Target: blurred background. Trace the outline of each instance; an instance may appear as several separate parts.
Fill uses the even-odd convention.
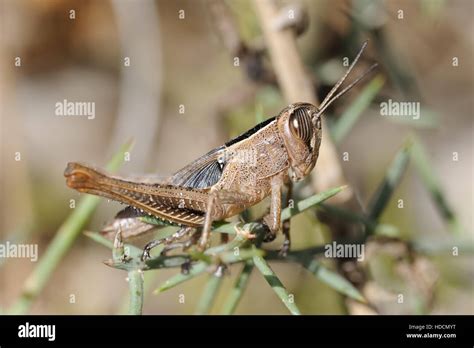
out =
[[[280,111],[287,104],[269,72],[272,64],[261,50],[264,46],[259,20],[250,0],[225,1],[233,18],[238,38],[256,51],[238,51],[224,39],[209,1],[172,1],[0,0],[1,68],[1,103],[0,240],[18,243],[38,243],[40,258],[62,222],[71,213],[70,200],[81,196],[66,187],[63,172],[68,161],[82,161],[102,167],[121,144],[134,137],[135,143],[130,159],[118,171],[123,175],[149,174],[166,177],[199,156]],[[366,206],[385,175],[386,169],[409,134],[416,134],[424,145],[445,198],[462,226],[456,238],[448,229],[413,166],[409,167],[380,220],[398,230],[404,238],[429,251],[419,264],[406,264],[390,246],[366,247],[364,294],[372,298],[378,313],[474,314],[474,272],[472,252],[453,256],[450,250],[458,241],[473,246],[473,92],[474,2],[467,0],[370,1],[366,0],[316,0],[299,2],[308,14],[309,27],[297,40],[299,51],[321,99],[345,71],[344,58],[352,59],[365,38],[371,40],[357,72],[361,72],[376,60],[384,85],[337,146],[338,155],[349,152],[351,160],[341,162],[345,174],[362,206]],[[61,263],[29,312],[37,314],[119,314],[127,300],[126,273],[101,264],[110,257],[110,251],[81,235]],[[343,297],[296,264],[276,262],[272,266],[305,314],[365,313],[347,305]],[[192,314],[207,278],[199,277],[159,295],[146,294],[144,313]],[[283,314],[287,312],[260,274],[254,273],[236,314]],[[35,263],[27,259],[0,259],[0,308],[4,310],[14,303]],[[293,249],[328,243],[332,236],[312,211],[292,219]],[[381,116],[380,103],[389,99],[421,103],[421,118]],[[55,115],[55,104],[64,100],[95,103],[95,118]],[[117,203],[102,201],[87,229],[97,231],[121,209]],[[325,114],[331,126],[364,88],[364,83],[338,102]],[[242,265],[232,266],[215,305],[218,309]],[[180,270],[156,270],[147,280],[150,290]],[[422,309],[412,302],[395,303],[400,289],[411,289],[423,303]],[[179,293],[187,296],[184,305],[178,302]],[[312,193],[308,182],[299,191]],[[236,67],[235,55],[244,57]],[[403,209],[398,208],[398,199],[405,201]]]

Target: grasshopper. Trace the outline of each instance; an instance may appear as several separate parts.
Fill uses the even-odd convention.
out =
[[[64,173],[68,186],[81,192],[98,195],[127,204],[129,206],[118,214],[111,230],[120,233],[127,229],[136,234],[148,229],[147,224],[138,218],[149,215],[182,227],[175,234],[164,240],[152,241],[145,246],[142,259],[149,258],[150,249],[165,242],[165,252],[175,248],[187,248],[196,243],[199,251],[203,251],[208,247],[212,223],[238,214],[269,196],[271,197],[270,212],[262,220],[268,231],[265,241],[273,240],[282,227],[281,216],[283,187],[307,177],[317,162],[322,136],[321,117],[324,111],[337,99],[348,91],[378,65],[373,65],[353,82],[338,93],[338,90],[356,64],[368,43],[365,42],[347,71],[335,85],[318,107],[308,103],[300,102],[292,104],[282,110],[276,117],[270,118],[237,137],[203,155],[168,178],[158,182],[151,183],[108,175],[100,170],[78,163],[69,163]],[[283,224],[283,231],[285,239],[281,252],[284,256],[290,247],[289,224]],[[185,242],[170,244],[185,236],[191,236]]]

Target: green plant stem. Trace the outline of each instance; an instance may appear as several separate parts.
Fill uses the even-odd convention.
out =
[[[209,314],[215,301],[218,291],[222,284],[223,276],[221,275],[212,274],[208,280],[201,297],[198,303],[197,308],[195,314],[200,315]]]
[[[144,296],[149,293],[153,285],[153,282],[156,277],[159,273],[155,272],[143,272],[143,292]],[[131,292],[127,291],[122,298],[118,309],[116,312],[117,315],[124,315],[129,313],[130,303],[130,293]]]
[[[413,142],[411,153],[414,165],[422,180],[423,184],[429,193],[439,212],[449,227],[452,232],[459,235],[463,231],[459,221],[453,210],[448,203],[443,193],[438,179],[436,176],[425,149],[418,137],[412,136]]]
[[[265,279],[269,284],[280,299],[290,312],[291,314],[296,315],[300,315],[301,313],[288,292],[282,283],[268,264],[263,257],[259,256],[254,256],[253,261],[258,270],[261,272]]]
[[[367,303],[367,301],[357,289],[347,280],[339,274],[327,268],[318,261],[313,259],[314,260],[309,260],[303,264],[306,269],[315,276],[321,281],[325,283],[332,288],[341,293],[355,300],[359,301],[363,303]]]
[[[144,288],[143,273],[139,270],[128,271],[129,292],[130,296],[129,307],[128,313],[131,315],[141,315],[142,313],[144,293]]]
[[[406,170],[409,160],[411,145],[411,141],[407,141],[397,153],[388,170],[383,181],[371,199],[368,210],[368,217],[370,221],[377,222],[398,185],[402,177]],[[371,228],[368,232],[372,234],[375,228]]]
[[[17,301],[13,304],[9,311],[10,314],[23,314],[27,312],[33,302],[38,296],[65,255],[71,248],[74,242],[78,236],[90,219],[101,198],[89,195],[82,198],[75,209],[60,227],[57,233],[48,247],[43,256],[33,271],[25,281],[21,294]],[[131,144],[127,142],[121,149],[111,160],[107,166],[107,170],[114,171],[118,169],[123,162],[124,158],[124,153],[130,149]]]
[[[84,235],[90,238],[94,241],[103,246],[112,250],[114,246],[112,241],[108,239],[96,232],[88,231],[84,231]]]
[[[288,219],[298,214],[319,204],[329,198],[335,195],[347,187],[348,186],[340,186],[340,187],[329,189],[323,192],[314,195],[298,202],[296,204],[294,207],[288,207],[282,210],[281,219],[283,221]]]
[[[236,310],[237,306],[241,299],[249,281],[252,272],[254,268],[253,261],[249,260],[244,264],[243,269],[239,275],[235,284],[228,296],[223,308],[222,314],[227,315],[233,314]]]
[[[191,279],[205,272],[208,266],[206,263],[201,261],[202,262],[194,263],[192,267],[188,274],[179,273],[173,276],[160,285],[154,292],[156,294],[160,293],[174,287],[179,284]]]

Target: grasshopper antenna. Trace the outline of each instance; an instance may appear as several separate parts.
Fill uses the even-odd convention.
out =
[[[325,105],[321,107],[320,105],[318,112],[318,115],[320,115],[337,99],[343,95],[351,89],[356,85],[369,74],[373,70],[379,65],[375,62],[374,64],[370,66],[367,70],[354,81],[349,85],[342,90],[333,97],[331,99],[327,100],[326,101],[327,97],[325,99]]]
[[[363,44],[351,65],[350,66],[347,70],[343,77],[338,81],[327,95],[319,106],[320,111],[321,110],[326,109],[327,106],[335,99],[331,97],[336,93],[337,90],[345,80],[348,76],[364,51],[368,44],[368,40],[366,40]],[[373,67],[372,66],[369,70],[373,69]],[[347,93],[348,89],[344,91]],[[363,75],[365,75],[369,72],[367,72]],[[336,96],[341,96],[342,94],[338,95]],[[358,79],[357,82],[361,79]],[[352,86],[355,85],[354,83]]]

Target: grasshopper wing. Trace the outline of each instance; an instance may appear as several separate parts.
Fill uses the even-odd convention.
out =
[[[212,150],[189,164],[170,177],[169,182],[172,185],[193,188],[199,189],[211,187],[218,182],[226,165],[225,158],[225,145]]]

